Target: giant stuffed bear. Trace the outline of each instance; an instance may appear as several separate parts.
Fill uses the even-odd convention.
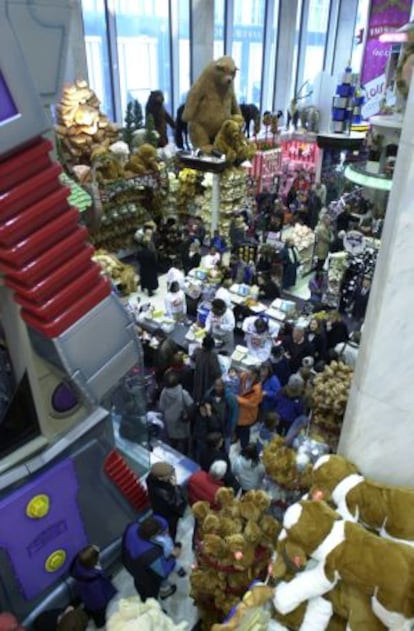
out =
[[[207,153],[212,152],[214,140],[225,120],[229,119],[232,115],[241,114],[234,92],[234,80],[237,69],[233,59],[227,55],[207,65],[200,76],[191,88],[188,95],[182,118],[188,124],[190,139],[194,148],[198,148]]]

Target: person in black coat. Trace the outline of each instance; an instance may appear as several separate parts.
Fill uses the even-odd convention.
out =
[[[240,486],[231,469],[231,463],[229,457],[226,452],[224,446],[224,438],[222,433],[217,432],[213,432],[206,435],[205,446],[200,455],[199,464],[204,471],[209,472],[211,465],[217,461],[225,461],[227,465],[227,470],[223,479],[225,486],[232,487],[237,494]]]
[[[281,251],[280,255],[283,267],[282,280],[282,288],[286,290],[296,284],[297,273],[297,269],[300,263],[299,256],[297,249],[294,245],[292,240],[288,239]]]
[[[315,362],[315,364],[320,361],[324,361],[326,358],[327,347],[326,349],[326,337],[325,333],[321,324],[317,319],[313,318],[310,322],[305,337],[309,346],[309,351]]]
[[[214,339],[211,335],[207,334],[203,340],[201,348],[197,348],[193,356],[194,366],[194,378],[193,399],[198,404],[203,400],[206,394],[214,384],[215,380],[221,376],[221,370],[217,354],[215,350],[215,344]]]
[[[371,285],[371,281],[368,277],[364,277],[361,288],[357,289],[354,295],[354,301],[352,311],[352,317],[359,322],[364,320],[369,298]]]
[[[177,530],[178,521],[183,515],[185,511],[187,503],[181,489],[176,482],[174,467],[166,462],[157,462],[152,466],[146,481],[150,503],[153,512],[163,517],[168,523],[169,531],[171,538],[175,541]]]
[[[277,298],[280,298],[281,294],[280,288],[277,282],[275,275],[271,274],[263,274],[258,276],[259,298],[266,300],[271,302]]]
[[[310,348],[305,336],[305,332],[303,328],[296,325],[293,329],[292,334],[287,339],[283,340],[283,345],[285,349],[285,354],[289,361],[289,366],[292,374],[298,371],[302,364],[302,360],[306,357],[310,355]]]
[[[145,239],[142,242],[142,247],[137,251],[136,257],[140,267],[140,285],[142,291],[147,290],[149,297],[151,297],[156,289],[158,289],[157,262],[157,255],[148,245]]]
[[[336,345],[345,342],[349,339],[349,335],[348,328],[341,315],[336,312],[332,312],[329,316],[326,322],[326,345],[328,351],[335,348]]]

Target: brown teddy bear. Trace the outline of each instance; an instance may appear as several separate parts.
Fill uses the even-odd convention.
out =
[[[157,151],[152,145],[145,143],[138,148],[138,149],[130,158],[125,167],[125,170],[130,172],[133,174],[144,174],[150,172],[159,172],[159,167],[157,159]]]
[[[215,139],[224,122],[233,115],[241,115],[234,91],[234,78],[237,70],[234,60],[227,55],[209,63],[190,90],[186,102],[182,118],[188,124],[189,134],[193,147],[201,149],[207,153],[211,153]]]
[[[150,92],[145,108],[146,120],[150,114],[152,115],[155,129],[159,134],[158,143],[159,148],[168,145],[167,124],[175,130],[175,123],[173,119],[164,107],[164,96],[162,91],[158,90],[155,90]]]
[[[239,161],[250,160],[255,154],[256,150],[254,145],[247,140],[241,128],[239,116],[235,116],[230,119],[226,120],[221,127],[214,141],[214,149],[225,155],[228,162],[232,163]]]
[[[282,614],[291,612],[304,601],[326,594],[332,590],[340,579],[346,585],[361,592],[371,599],[372,611],[387,628],[408,629],[414,623],[414,551],[412,547],[385,540],[368,531],[361,525],[338,519],[338,514],[322,501],[302,500],[289,507],[284,516],[283,529],[279,537],[278,548],[292,543],[302,549],[304,555],[317,563],[299,573],[291,581],[278,583],[273,601],[276,608]]]
[[[376,531],[383,537],[397,540],[414,546],[414,490],[410,488],[397,487],[383,484],[364,478],[355,465],[342,456],[335,454],[320,457],[313,466],[313,482],[312,493],[318,498],[333,503],[342,517],[351,521],[360,521],[367,527]]]

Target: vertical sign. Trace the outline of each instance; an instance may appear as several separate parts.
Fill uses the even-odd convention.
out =
[[[371,4],[367,29],[367,35],[361,73],[361,83],[365,87],[367,100],[362,109],[363,118],[367,118],[378,113],[380,104],[385,95],[385,71],[392,44],[379,42],[379,37],[381,33],[395,31],[409,21],[411,6],[411,0],[371,0]]]

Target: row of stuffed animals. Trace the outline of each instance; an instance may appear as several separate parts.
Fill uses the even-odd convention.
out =
[[[249,591],[248,605],[242,601],[231,618],[226,623],[213,625],[213,631],[229,631],[240,627],[247,610],[273,603],[273,624],[255,629],[298,629],[302,631],[381,631],[387,629],[394,631],[411,631],[414,623],[414,490],[384,485],[365,479],[354,465],[339,455],[327,455],[321,457],[313,466],[313,482],[310,495],[288,508],[283,519],[283,527],[277,539],[275,559],[271,571],[276,586],[258,584]]]

